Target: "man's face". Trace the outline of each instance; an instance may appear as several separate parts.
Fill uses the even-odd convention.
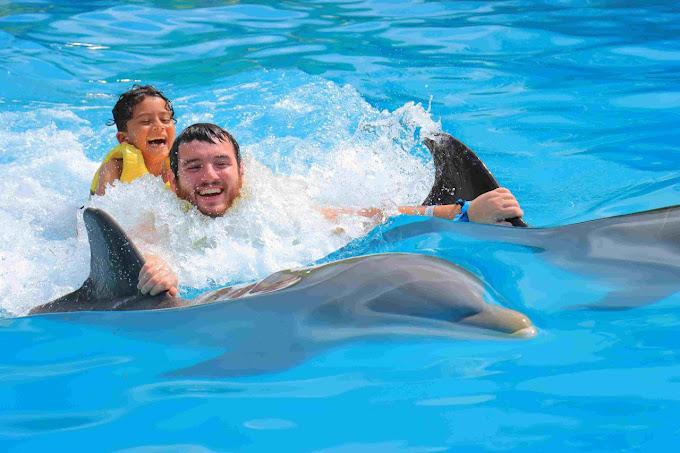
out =
[[[179,145],[178,152],[178,171],[175,189],[178,196],[192,203],[204,214],[213,217],[222,216],[231,206],[234,200],[239,196],[242,183],[242,172],[237,162],[233,145],[228,141],[224,142],[210,143],[199,141],[193,141]]]
[[[127,132],[118,132],[117,136],[119,141],[129,143],[141,150],[147,167],[152,173],[156,173],[161,167],[163,163],[168,156],[175,138],[175,125],[171,113],[168,109],[164,99],[154,96],[146,96],[143,101],[134,106],[131,119],[127,123]]]

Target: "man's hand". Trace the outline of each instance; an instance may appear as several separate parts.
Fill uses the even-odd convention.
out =
[[[468,210],[468,217],[472,222],[492,224],[510,224],[504,219],[519,217],[523,216],[523,212],[514,196],[508,189],[502,188],[498,188],[494,190],[483,194],[471,201]]]
[[[142,294],[147,294],[154,296],[166,291],[171,296],[176,296],[178,293],[178,277],[172,270],[165,261],[153,255],[145,255],[146,262],[140,271],[139,276],[138,288]]]

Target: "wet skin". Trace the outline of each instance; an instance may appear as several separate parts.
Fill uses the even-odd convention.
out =
[[[234,201],[240,194],[243,179],[242,168],[237,161],[233,144],[227,141],[223,142],[212,143],[195,140],[190,142],[181,144],[178,151],[179,160],[177,177],[174,182],[176,192],[179,197],[188,201],[198,208],[203,214],[213,217],[220,217],[230,208]]]
[[[127,142],[138,148],[142,152],[147,170],[156,175],[160,175],[164,163],[168,156],[176,135],[175,124],[171,112],[167,106],[166,101],[159,97],[148,96],[134,107],[132,117],[127,123],[127,132],[120,131],[115,135],[120,143]]]

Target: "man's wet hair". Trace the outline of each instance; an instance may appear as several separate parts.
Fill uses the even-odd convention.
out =
[[[170,166],[176,178],[178,177],[179,160],[178,155],[179,147],[183,144],[195,141],[216,144],[219,142],[230,142],[233,146],[238,167],[240,168],[241,162],[240,148],[238,143],[232,135],[221,127],[211,123],[197,123],[187,127],[177,136],[170,151]]]
[[[170,101],[161,91],[150,85],[143,85],[135,84],[131,89],[121,94],[112,111],[113,119],[106,122],[109,126],[115,124],[119,132],[127,132],[127,122],[132,118],[134,107],[143,101],[147,97],[158,97],[164,100],[167,108],[170,112],[174,122],[174,110]]]

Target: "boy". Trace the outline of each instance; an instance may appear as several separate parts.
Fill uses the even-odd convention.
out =
[[[130,182],[148,173],[162,177],[166,182],[169,169],[168,156],[175,138],[175,126],[174,111],[170,102],[161,91],[149,85],[134,85],[131,89],[122,94],[112,110],[113,122],[117,127],[116,139],[120,143],[109,152],[93,178],[90,190],[91,195],[104,195],[107,186],[117,180]]]

